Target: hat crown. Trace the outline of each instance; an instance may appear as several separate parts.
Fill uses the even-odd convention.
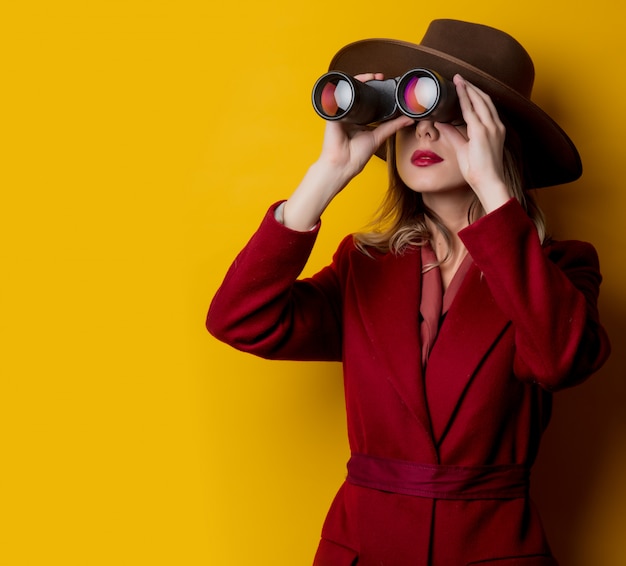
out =
[[[488,26],[456,20],[441,19],[432,21],[427,30],[420,45],[425,48],[435,50],[442,54],[463,62],[505,84],[525,97],[530,98],[534,80],[534,65],[529,55],[519,42],[506,33]]]

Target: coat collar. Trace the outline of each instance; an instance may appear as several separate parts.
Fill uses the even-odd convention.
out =
[[[470,267],[447,314],[429,358],[427,374],[423,375],[421,360],[421,342],[419,334],[419,309],[421,293],[421,258],[419,252],[410,251],[400,256],[387,254],[371,259],[357,252],[358,258],[354,258],[353,265],[360,315],[372,344],[389,369],[384,375],[425,431],[439,444],[448,429],[459,402],[482,360],[509,322],[496,305],[484,279],[475,264]]]

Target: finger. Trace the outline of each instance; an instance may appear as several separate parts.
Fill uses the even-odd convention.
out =
[[[496,126],[500,126],[501,122],[499,114],[490,96],[485,93],[473,85],[467,84],[467,91],[472,103],[474,109],[484,122],[488,120],[492,121]]]
[[[452,141],[456,141],[459,143],[467,142],[469,139],[467,133],[467,129],[466,125],[456,125],[451,123],[443,122],[435,122],[435,127],[441,132],[448,130],[448,136]]]
[[[372,131],[376,147],[380,147],[383,142],[401,129],[410,126],[414,124],[414,120],[408,116],[402,115],[394,119],[382,123]]]
[[[482,106],[480,105],[481,99],[470,83],[466,82],[460,75],[456,75],[454,78],[460,105],[465,118],[470,118],[475,115],[479,115]]]
[[[383,80],[385,76],[381,73],[362,73],[354,76],[354,78],[362,82],[366,82],[372,80]]]
[[[468,124],[470,123],[474,116],[475,111],[467,89],[467,84],[461,76],[457,74],[454,76],[453,81],[456,87],[456,91],[464,121]]]
[[[492,123],[499,127],[502,125],[498,112],[490,96],[479,88],[463,79],[460,75],[456,75],[454,79],[460,104],[465,117],[477,116],[480,121],[486,125]]]

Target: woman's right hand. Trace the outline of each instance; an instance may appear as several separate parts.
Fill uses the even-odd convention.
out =
[[[339,121],[327,121],[322,149],[319,160],[328,166],[335,169],[348,179],[346,183],[360,172],[382,144],[398,130],[412,124],[413,120],[403,115],[395,119],[384,122],[375,128]],[[372,80],[384,80],[384,76],[380,72],[355,75],[355,79],[365,82]]]
[[[285,204],[283,216],[285,226],[297,230],[308,230],[317,223],[322,213],[335,196],[360,172],[382,144],[392,135],[400,129],[413,123],[412,119],[404,115],[382,123],[374,128],[337,121],[327,121],[322,148],[319,158],[309,169],[297,189]],[[371,80],[383,80],[384,76],[380,73],[359,74],[355,78],[364,82]]]

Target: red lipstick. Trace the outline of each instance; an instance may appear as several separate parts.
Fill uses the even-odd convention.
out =
[[[441,162],[444,160],[440,156],[433,152],[424,150],[416,150],[413,154],[411,158],[411,163],[418,167],[427,167]]]

